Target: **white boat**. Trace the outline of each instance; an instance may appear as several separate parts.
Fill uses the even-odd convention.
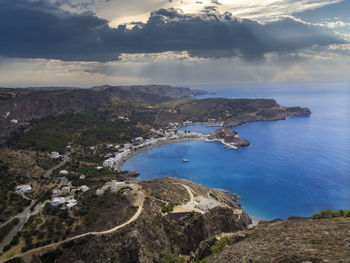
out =
[[[189,162],[189,160],[188,159],[184,159],[181,161],[185,162]]]

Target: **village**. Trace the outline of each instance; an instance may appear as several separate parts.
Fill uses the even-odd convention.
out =
[[[181,140],[194,139],[199,139],[205,141],[220,141],[227,147],[238,149],[233,145],[223,142],[223,140],[209,139],[209,136],[201,133],[179,130],[180,126],[193,125],[192,121],[186,121],[181,124],[176,122],[170,123],[163,129],[150,129],[150,133],[154,136],[146,139],[142,137],[138,137],[131,140],[131,142],[123,144],[122,146],[110,144],[105,145],[108,153],[103,157],[108,158],[103,161],[102,166],[96,166],[95,170],[107,169],[111,169],[116,171],[120,171],[120,166],[126,158],[140,150],[157,145]],[[51,201],[49,203],[54,207],[59,206],[63,209],[70,209],[78,205],[76,195],[86,192],[90,189],[87,185],[73,186],[66,176],[74,174],[75,173],[63,169],[58,172],[57,179],[61,181],[52,191]],[[98,196],[102,195],[107,191],[115,192],[122,187],[129,186],[133,185],[123,181],[117,181],[115,178],[93,191]],[[31,185],[18,185],[15,191],[23,196],[32,190]],[[56,160],[65,157],[57,152],[51,152],[51,159]],[[126,121],[130,121],[129,118],[121,116],[117,118]],[[90,146],[88,150],[93,151],[99,146]],[[86,175],[81,174],[78,178],[82,181],[84,180]],[[71,146],[67,145],[67,150],[71,151]]]
[[[144,148],[174,141],[188,139],[205,139],[207,136],[197,132],[193,132],[178,130],[182,126],[176,122],[174,123],[169,123],[166,129],[159,129],[157,130],[153,128],[149,131],[156,136],[146,139],[139,137],[133,139],[131,143],[127,143],[122,146],[124,147],[108,145],[109,148],[114,147],[119,152],[112,157],[106,159],[103,163],[103,167],[109,167],[119,171],[121,163],[130,155],[140,149],[144,149]],[[190,125],[193,123],[190,121],[186,121],[181,125]]]
[[[177,123],[169,123],[165,129],[151,129],[150,132],[155,136],[145,139],[141,137],[134,138],[131,142],[126,143],[122,146],[110,144],[105,146],[109,153],[105,154],[106,159],[101,166],[95,166],[96,170],[106,169],[119,170],[122,163],[129,155],[136,152],[137,150],[163,143],[179,140],[188,139],[206,139],[202,133],[182,131],[178,129],[185,125],[191,125],[193,121],[186,121],[181,124]],[[74,172],[64,169],[59,170],[56,179],[60,181],[57,186],[51,191],[51,200],[46,200],[45,203],[49,203],[52,207],[59,207],[62,209],[71,209],[78,206],[77,195],[85,193],[91,188],[86,185],[74,186],[72,183],[67,177],[74,175]],[[132,184],[127,183],[124,181],[118,181],[113,179],[94,190],[97,196],[101,196],[107,191],[115,192],[119,189],[127,186],[132,187]],[[30,184],[16,185],[16,192],[24,197],[32,192],[32,187]],[[62,156],[59,152],[55,151],[51,153],[50,158],[57,161],[64,158],[66,154]],[[131,120],[127,117],[120,116],[116,119],[121,119],[127,122]],[[78,176],[80,181],[84,181],[86,175],[82,174]],[[98,147],[96,146],[90,146],[88,150],[93,151]],[[67,145],[67,152],[71,151],[71,146]]]

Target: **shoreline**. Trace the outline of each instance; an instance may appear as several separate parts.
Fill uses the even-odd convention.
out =
[[[200,137],[196,138],[188,138],[178,139],[166,141],[162,141],[158,143],[151,145],[135,150],[134,150],[126,156],[122,158],[114,168],[116,170],[121,170],[121,166],[129,159],[138,154],[153,148],[168,144],[181,142],[188,141],[205,141],[206,139],[206,137]]]

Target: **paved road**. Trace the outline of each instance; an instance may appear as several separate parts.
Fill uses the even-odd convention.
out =
[[[59,164],[54,167],[50,169],[45,172],[44,177],[46,178],[50,177],[53,171],[63,166],[70,160],[69,155],[70,153],[68,152],[63,155],[63,160]]]
[[[20,231],[23,226],[24,225],[31,214],[30,215],[30,210],[32,206],[34,203],[34,201],[32,201],[30,206],[29,206],[21,213],[15,216],[14,218],[16,218],[16,217],[20,219],[19,223],[12,229],[9,233],[0,243],[0,253],[4,247],[11,242],[11,241],[18,231]],[[12,217],[11,221],[13,219]]]
[[[142,211],[145,198],[144,194],[140,191],[139,190],[139,195],[138,199],[136,203],[139,207],[135,214],[126,222],[111,229],[105,231],[97,232],[90,232],[75,236],[59,242],[50,244],[49,245],[30,250],[26,252],[19,254],[5,260],[0,261],[0,263],[2,263],[13,258],[26,256],[44,249],[53,248],[68,242],[74,240],[87,236],[92,235],[102,235],[111,233],[116,231],[128,225],[136,220],[140,215]]]

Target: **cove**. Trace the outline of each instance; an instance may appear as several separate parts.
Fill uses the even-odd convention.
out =
[[[122,167],[124,169],[134,169],[141,173],[139,179],[148,180],[169,176],[187,179],[211,188],[220,188],[239,194],[243,209],[248,213],[263,219],[286,218],[293,216],[309,216],[313,213],[323,209],[350,209],[350,128],[349,84],[309,84],[285,84],[264,86],[254,85],[248,86],[212,87],[218,93],[207,96],[226,97],[260,97],[276,99],[278,103],[288,106],[308,106],[312,112],[311,117],[293,117],[282,121],[256,122],[233,128],[240,136],[252,142],[251,146],[238,150],[226,149],[222,144],[214,142],[189,141],[164,145],[139,153],[126,161]],[[182,128],[183,129],[210,133],[218,127],[206,127],[201,124]],[[189,159],[189,163],[182,163],[183,158]]]

